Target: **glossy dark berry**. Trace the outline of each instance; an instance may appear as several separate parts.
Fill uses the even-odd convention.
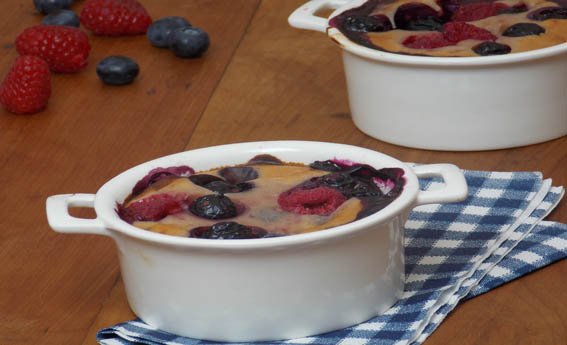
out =
[[[39,12],[43,14],[48,14],[60,9],[68,9],[73,4],[73,0],[33,0],[34,5]]]
[[[337,172],[343,170],[341,166],[330,160],[325,160],[327,161],[316,161],[310,164],[309,166],[314,169],[319,170],[334,172]]]
[[[480,43],[472,48],[475,53],[482,56],[495,55],[501,55],[510,53],[511,49],[508,45],[498,43],[489,41]]]
[[[168,17],[160,18],[152,23],[149,27],[146,34],[148,39],[153,46],[161,48],[168,48],[168,39],[172,31],[178,28],[191,27],[191,24],[184,18],[177,16],[170,16]]]
[[[520,37],[532,35],[539,35],[545,33],[546,29],[535,23],[516,23],[505,30],[502,35],[509,37]]]
[[[206,195],[198,198],[190,205],[190,211],[197,216],[208,219],[224,219],[234,217],[238,214],[236,205],[232,201],[231,199],[221,194],[214,194],[210,195]]]
[[[220,222],[208,227],[200,227],[190,230],[188,237],[208,239],[253,239],[267,237],[275,237],[273,236],[268,236],[268,232],[262,228],[245,226],[235,222]]]
[[[238,193],[249,190],[254,188],[254,184],[247,182],[240,183],[234,184],[222,180],[218,181],[214,181],[202,186],[212,191],[225,194],[226,193]]]
[[[230,183],[235,184],[252,180],[256,179],[259,175],[257,171],[253,168],[244,166],[245,167],[227,167],[220,170],[219,173],[224,179]]]
[[[412,21],[408,22],[406,28],[403,30],[416,31],[442,31],[443,27],[443,21],[437,18],[427,18],[425,19],[419,19]]]
[[[520,3],[513,6],[506,8],[501,9],[496,13],[501,14],[510,14],[526,12],[528,9],[527,5],[523,3]]]
[[[388,17],[384,15],[369,16],[363,15],[352,15],[346,17],[344,21],[344,29],[355,32],[380,32],[389,31],[393,29],[393,27]]]
[[[394,15],[394,23],[397,29],[408,30],[425,30],[425,27],[433,27],[435,32],[440,30],[439,26],[443,24],[437,12],[432,8],[424,4],[418,3],[407,3],[400,6],[396,11]]]
[[[207,174],[196,174],[188,177],[190,181],[199,186],[204,186],[214,181],[222,181],[222,178],[213,175]]]
[[[279,159],[278,158],[268,154],[262,154],[254,157],[248,161],[248,164],[259,164],[276,165],[280,165],[284,163]]]
[[[97,66],[96,69],[97,74],[102,81],[106,84],[113,85],[123,85],[132,83],[139,73],[139,67],[137,63],[130,58],[123,56],[109,56],[100,61]]]
[[[208,34],[204,31],[198,28],[190,27],[181,27],[183,28],[178,28],[172,31],[168,38],[168,46],[173,51],[176,56],[184,58],[195,58],[199,57],[208,49],[210,42]]]
[[[544,7],[528,13],[527,18],[538,21],[542,21],[550,19],[567,19],[567,8],[563,7]]]
[[[60,25],[65,26],[80,27],[80,21],[78,15],[74,12],[70,10],[60,9],[62,10],[57,10],[52,12],[44,17],[41,23],[45,25]]]

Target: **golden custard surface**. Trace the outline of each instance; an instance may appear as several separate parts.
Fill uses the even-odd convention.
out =
[[[281,193],[313,177],[321,176],[330,173],[322,170],[317,170],[301,165],[253,165],[254,169],[258,172],[259,177],[253,180],[255,187],[244,192],[224,194],[237,204],[245,205],[244,212],[233,218],[218,220],[210,220],[199,217],[189,212],[182,212],[168,216],[156,222],[144,221],[133,221],[134,226],[147,230],[170,235],[186,237],[191,229],[203,226],[208,226],[225,221],[234,221],[244,225],[261,227],[271,233],[287,235],[310,232],[344,224],[354,221],[362,208],[361,200],[353,197],[347,200],[329,216],[311,215],[300,215],[284,211],[279,206],[277,200]],[[126,202],[125,206],[154,194],[167,193],[185,193],[197,197],[215,193],[205,188],[197,185],[186,178],[175,177],[161,180],[147,188],[144,192]],[[209,170],[198,173],[219,176],[220,169]]]

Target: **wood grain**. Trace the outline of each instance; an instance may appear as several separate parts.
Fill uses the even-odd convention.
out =
[[[118,277],[118,264],[113,243],[109,239],[91,236],[58,235],[48,228],[45,217],[44,204],[48,195],[76,192],[93,193],[107,180],[121,171],[151,158],[182,150],[243,35],[257,4],[256,0],[216,1],[145,1],[148,11],[157,17],[168,15],[182,15],[209,33],[213,43],[204,58],[191,60],[175,58],[170,51],[152,47],[144,36],[111,38],[105,37],[91,37],[92,51],[87,69],[76,75],[53,75],[53,93],[46,111],[32,116],[19,116],[0,111],[0,180],[4,186],[0,192],[0,263],[0,344],[78,344],[82,341]],[[1,1],[0,6],[0,27],[4,54],[0,58],[0,70],[6,71],[17,54],[11,44],[21,29],[39,22],[41,17],[34,13],[32,1]],[[127,87],[106,87],[96,78],[95,64],[105,56],[117,54],[131,56],[139,63],[141,71],[137,82]]]
[[[54,92],[47,111],[31,116],[17,116],[0,111],[0,181],[4,186],[0,195],[0,344],[96,344],[94,337],[97,330],[134,317],[127,304],[114,246],[110,239],[86,235],[60,235],[51,231],[46,223],[44,209],[45,197],[54,194],[76,192],[94,193],[109,178],[138,163],[181,150],[240,141],[292,139],[331,141],[363,146],[412,162],[450,162],[466,169],[509,171],[540,171],[557,185],[567,185],[567,137],[522,148],[484,152],[439,152],[398,147],[366,136],[355,127],[350,118],[340,51],[324,34],[293,29],[287,23],[287,17],[304,0],[152,0],[142,1],[155,18],[167,15],[182,15],[210,33],[212,44],[205,57],[197,60],[177,59],[168,51],[151,47],[143,36],[115,38],[91,37],[93,49],[88,68],[79,74],[53,76]],[[557,345],[567,337],[567,310],[560,301],[567,301],[567,264],[564,260],[460,305],[424,344],[429,345],[449,343],[503,345],[520,344]],[[16,55],[11,42],[22,29],[40,21],[29,0],[0,1],[0,71],[6,71]],[[94,73],[96,61],[110,54],[131,55],[141,66],[140,78],[129,87],[108,87],[101,84]],[[567,223],[567,205],[563,201],[548,218]]]

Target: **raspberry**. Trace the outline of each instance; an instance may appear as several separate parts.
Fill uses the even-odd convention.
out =
[[[90,45],[87,35],[79,29],[72,27],[56,25],[38,25],[25,29],[16,39],[15,45],[19,55],[33,55],[38,56],[46,61],[53,72],[66,73],[72,73],[77,72],[84,68],[87,64],[87,60],[90,50]]]
[[[453,43],[447,40],[442,33],[430,33],[432,34],[418,35],[420,36],[413,35],[406,38],[402,43],[405,47],[416,49],[431,49],[443,47],[452,45]]]
[[[166,217],[166,216],[182,212],[188,209],[190,202],[188,195],[179,193],[181,194],[155,194],[137,201],[131,203],[127,206],[121,205],[117,205],[117,211],[121,219],[122,219],[129,223],[133,223],[135,221],[157,221]]]
[[[80,20],[83,25],[95,34],[111,36],[128,35],[144,34],[153,21],[144,7],[136,0],[87,0],[82,9],[80,15]]]
[[[269,237],[275,237],[271,234],[269,234],[266,230],[259,227],[247,226],[234,222],[220,222],[208,227],[198,227],[190,230],[188,237],[210,239],[249,239]]]
[[[0,86],[0,102],[8,111],[19,114],[28,114],[35,113],[41,110],[46,106],[51,93],[51,78],[48,64],[40,58],[35,56],[21,56],[17,58]]]
[[[494,41],[497,37],[487,30],[478,27],[473,25],[462,22],[450,22],[443,25],[443,35],[445,39],[455,44],[463,40],[472,39],[486,41]]]
[[[193,174],[194,170],[188,166],[175,166],[173,167],[164,168],[160,167],[152,169],[146,176],[137,182],[132,191],[132,196],[140,195],[144,190],[148,187],[163,178],[168,177],[187,177]]]
[[[453,15],[451,19],[454,21],[459,21],[466,22],[480,20],[492,16],[499,14],[502,10],[506,10],[510,7],[505,4],[499,3],[470,3],[461,5]]]
[[[286,191],[279,195],[278,200],[279,206],[285,211],[297,214],[328,215],[335,211],[347,198],[342,193],[335,189],[323,186],[310,189],[303,189],[297,188]]]

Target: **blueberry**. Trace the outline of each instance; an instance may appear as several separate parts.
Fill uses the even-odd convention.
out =
[[[443,21],[437,18],[429,17],[431,18],[419,19],[408,22],[406,27],[403,29],[411,31],[442,31],[443,27]]]
[[[309,166],[313,169],[326,171],[335,172],[340,171],[343,169],[339,165],[335,163],[330,160],[325,160],[327,161],[316,161],[310,164]]]
[[[259,175],[257,171],[253,168],[244,166],[245,167],[227,167],[220,170],[219,173],[224,179],[230,183],[235,184],[252,180],[256,179]]]
[[[181,28],[178,28],[172,31],[168,38],[168,46],[173,51],[176,56],[184,58],[195,58],[200,56],[208,49],[210,42],[208,34],[204,31],[198,28],[190,27],[185,27]]]
[[[73,0],[33,0],[34,5],[39,12],[43,14],[48,14],[60,9],[68,9],[73,4]]]
[[[206,174],[190,175],[189,178],[193,183],[197,185],[219,193],[237,193],[245,191],[253,188],[254,184],[246,182],[228,182],[217,176]],[[257,172],[256,175],[257,178]]]
[[[396,11],[394,15],[394,22],[397,29],[408,30],[424,30],[430,27],[437,32],[439,29],[439,25],[443,25],[438,13],[432,8],[424,4],[418,3],[407,3],[400,6]]]
[[[550,19],[567,19],[567,8],[561,7],[544,7],[528,13],[527,18],[533,20],[542,21]]]
[[[473,47],[473,51],[477,54],[482,56],[493,55],[499,55],[506,54],[510,53],[511,49],[508,45],[498,43],[489,41],[485,41]]]
[[[74,12],[70,10],[60,9],[50,13],[44,17],[41,23],[45,25],[60,25],[65,26],[80,27],[80,21],[78,15]]]
[[[169,16],[157,20],[152,23],[149,27],[147,31],[147,37],[151,44],[156,47],[163,48],[168,48],[168,39],[172,31],[178,28],[191,27],[191,24],[184,18],[176,16]]]
[[[190,211],[194,214],[200,217],[210,219],[224,219],[234,217],[237,215],[237,208],[231,199],[221,194],[214,194],[210,195],[205,195],[194,200],[190,207]]]
[[[199,186],[204,186],[214,181],[223,181],[220,177],[208,174],[196,174],[188,177],[190,181]]]
[[[189,233],[189,237],[209,239],[253,239],[267,237],[274,237],[274,235],[270,235],[266,230],[258,227],[250,227],[234,222],[220,222],[208,227],[200,227],[192,229]]]
[[[389,18],[384,15],[369,16],[363,15],[350,15],[345,18],[344,27],[347,30],[355,32],[382,32],[392,30],[393,28]]]
[[[139,65],[133,60],[124,56],[109,56],[100,61],[97,66],[96,69],[97,74],[104,83],[112,85],[123,85],[132,83],[138,74],[139,72]]]
[[[503,32],[502,36],[513,37],[519,37],[533,35],[539,35],[545,33],[546,29],[535,23],[518,23],[509,27]]]
[[[254,188],[254,184],[246,182],[234,184],[222,180],[218,181],[214,181],[202,186],[208,189],[220,193],[239,193]]]
[[[500,14],[510,14],[526,12],[528,9],[527,5],[523,3],[520,3],[513,6],[499,10],[497,13]]]

